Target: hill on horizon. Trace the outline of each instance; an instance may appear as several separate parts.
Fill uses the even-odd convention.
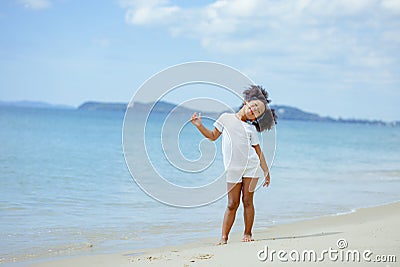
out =
[[[306,112],[298,108],[285,105],[271,105],[270,108],[275,110],[279,120],[298,120],[305,121],[328,122],[356,123],[367,124],[391,125],[395,126],[400,125],[400,121],[392,122],[385,122],[377,120],[351,119],[336,119],[329,117],[323,117],[315,113]],[[132,108],[139,112],[147,112],[152,108],[152,112],[165,113],[171,112],[174,108],[174,112],[190,115],[197,110],[192,109],[167,102],[160,101],[155,104],[153,102],[147,103],[135,102]],[[96,102],[90,101],[82,104],[77,108],[81,110],[90,110],[94,111],[98,110],[103,111],[116,111],[125,112],[127,107],[128,103],[118,103]],[[223,112],[205,112],[203,114],[219,114]]]
[[[336,119],[329,117],[324,117],[315,113],[307,112],[295,107],[284,105],[271,105],[270,108],[274,109],[278,117],[278,122],[281,120],[298,120],[305,121],[328,122],[356,123],[367,124],[389,125],[392,126],[400,126],[400,121],[386,122],[379,120],[353,119]],[[65,105],[56,105],[40,101],[0,101],[0,106],[13,107],[61,109],[73,109],[93,111],[102,111],[125,112],[127,107],[128,103],[118,102],[110,102],[88,101],[83,103],[77,107]],[[183,114],[190,115],[197,110],[192,109],[167,102],[159,101],[154,106],[154,102],[147,103],[135,102],[133,108],[139,112],[145,112],[153,108],[152,112],[163,113],[167,113],[172,111]],[[223,112],[205,112],[202,114],[213,114],[214,116]]]

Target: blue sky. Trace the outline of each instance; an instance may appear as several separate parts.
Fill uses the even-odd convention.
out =
[[[272,104],[282,104],[296,106],[304,110],[334,117],[400,120],[400,1],[394,0],[212,0],[205,1],[129,0],[82,1],[70,0],[5,0],[0,2],[0,100],[10,101],[21,100],[35,100],[76,106],[87,100],[128,102],[137,88],[148,78],[159,71],[172,65],[190,61],[214,61],[229,65],[243,72],[257,83],[265,86],[270,93]]]

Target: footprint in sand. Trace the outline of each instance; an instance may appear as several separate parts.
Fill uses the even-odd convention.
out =
[[[215,255],[211,254],[200,254],[196,256],[191,259],[190,262],[195,262],[196,259],[202,260],[206,260],[211,258]]]

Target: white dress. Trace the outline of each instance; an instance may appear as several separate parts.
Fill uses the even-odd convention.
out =
[[[234,113],[223,113],[214,123],[215,128],[222,133],[222,151],[224,163],[226,179],[227,183],[241,183],[243,177],[250,178],[257,178],[261,177],[261,170],[259,157],[252,146],[259,144],[259,138],[255,126],[242,121]]]

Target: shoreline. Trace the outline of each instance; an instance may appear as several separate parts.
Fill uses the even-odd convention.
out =
[[[2,266],[28,266],[37,267],[60,266],[176,266],[264,266],[271,263],[275,265],[293,263],[300,266],[307,266],[308,262],[293,262],[290,257],[286,255],[287,262],[278,261],[276,253],[274,258],[269,257],[265,261],[259,260],[265,258],[266,253],[257,254],[262,250],[269,252],[283,250],[288,253],[293,250],[314,250],[319,257],[322,251],[330,248],[338,250],[338,240],[343,239],[349,250],[372,251],[372,255],[395,256],[397,262],[386,262],[384,266],[396,266],[400,260],[400,246],[400,230],[396,230],[400,222],[400,201],[392,203],[364,208],[360,208],[344,214],[336,215],[329,215],[297,221],[285,224],[274,225],[264,230],[258,230],[254,232],[255,241],[250,243],[241,243],[241,233],[232,233],[228,245],[215,246],[216,238],[206,238],[187,244],[139,250],[123,251],[118,253],[106,254],[95,253],[78,256],[70,256],[39,259],[24,262],[6,263]],[[360,262],[340,262],[349,264],[362,266],[365,262],[362,258]],[[324,262],[319,263],[332,263],[325,254]],[[377,264],[370,263],[373,267]]]

